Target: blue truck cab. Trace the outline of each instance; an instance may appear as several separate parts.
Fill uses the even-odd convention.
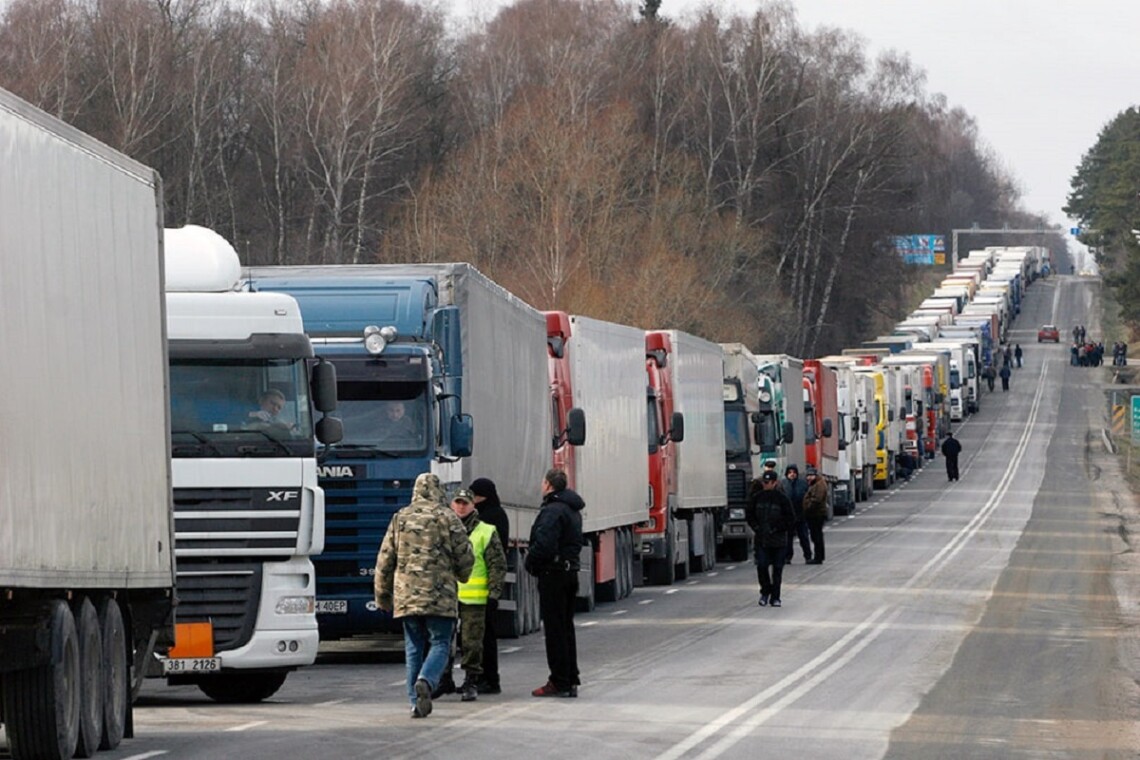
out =
[[[342,442],[322,449],[317,473],[325,494],[325,550],[313,560],[317,575],[317,609],[321,640],[334,640],[359,635],[401,633],[401,625],[375,607],[373,585],[376,555],[393,514],[411,501],[413,484],[419,474],[439,470],[472,452],[473,422],[462,409],[463,373],[460,312],[457,306],[440,305],[439,280],[427,272],[381,266],[330,266],[322,267],[264,267],[247,270],[251,290],[286,292],[297,300],[315,353],[336,365],[339,415],[343,426]]]

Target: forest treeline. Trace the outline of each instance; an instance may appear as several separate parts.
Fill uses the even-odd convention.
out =
[[[1018,188],[982,139],[970,114],[925,91],[924,74],[902,54],[870,59],[862,40],[841,29],[805,30],[787,2],[772,3],[748,17],[711,10],[683,22],[659,16],[657,0],[520,0],[482,23],[461,23],[430,7],[399,0],[11,0],[0,22],[0,85],[159,171],[164,179],[166,225],[208,225],[233,240],[245,264],[468,261],[538,308],[557,308],[649,328],[667,326],[768,351],[808,356],[826,353],[874,335],[905,313],[928,270],[904,265],[887,244],[893,234],[949,234],[955,227],[1039,228],[1046,220],[1020,210]],[[967,244],[1064,244],[1058,235],[1026,240],[972,236]]]
[[[1103,127],[1096,142],[1083,157],[1071,181],[1071,191],[1064,211],[1072,218],[1078,219],[1082,230],[1079,240],[1089,246],[1094,255],[1105,282],[1113,291],[1130,338],[1140,335],[1140,109],[1134,106],[1121,112]]]

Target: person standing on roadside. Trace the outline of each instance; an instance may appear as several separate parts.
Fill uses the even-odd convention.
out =
[[[460,689],[461,701],[475,701],[477,697],[477,684],[483,673],[483,643],[490,601],[499,599],[503,589],[507,569],[506,558],[495,527],[481,520],[475,508],[474,495],[469,489],[459,489],[452,499],[451,508],[464,525],[474,553],[474,565],[468,580],[458,584],[461,662],[466,677]]]
[[[542,504],[532,526],[525,568],[538,579],[540,614],[544,630],[547,661],[550,672],[546,683],[531,692],[534,697],[577,697],[580,683],[573,618],[578,588],[578,573],[580,569],[580,553],[584,544],[581,513],[586,505],[581,497],[569,488],[566,473],[559,469],[550,469],[542,481]]]
[[[787,532],[787,545],[786,564],[792,564],[794,556],[794,544],[797,537],[799,541],[805,562],[810,562],[812,555],[807,524],[803,514],[803,499],[807,489],[807,483],[799,478],[798,467],[794,464],[789,464],[785,471],[785,477],[781,484],[785,494],[791,502],[795,516],[794,527]]]
[[[781,594],[783,569],[787,552],[788,531],[794,528],[795,514],[791,503],[781,487],[778,474],[773,470],[763,472],[758,480],[753,481],[746,508],[746,519],[754,534],[754,556],[760,590],[759,606],[782,606]]]
[[[471,484],[470,489],[474,496],[475,505],[480,520],[495,527],[497,536],[502,545],[504,557],[509,556],[510,529],[508,517],[500,502],[495,483],[487,478],[477,478]],[[498,598],[488,598],[486,610],[486,621],[483,643],[482,676],[476,686],[479,694],[501,694],[501,686],[495,622],[498,609]]]
[[[949,482],[959,481],[959,471],[958,458],[961,451],[961,443],[954,437],[952,432],[948,432],[945,440],[942,445],[941,450],[946,462],[946,468]]]
[[[1003,392],[1009,390],[1009,381],[1012,373],[1009,364],[1005,364],[999,372],[999,376],[1001,380]]]
[[[406,684],[413,718],[426,718],[432,711],[432,692],[439,683],[447,664],[458,611],[458,583],[469,580],[474,563],[472,547],[462,522],[444,503],[444,492],[436,475],[423,472],[415,481],[412,501],[393,516],[378,553],[374,577],[375,602],[379,609],[391,612],[393,619],[402,619],[405,642]]]
[[[806,472],[808,490],[804,498],[804,512],[813,546],[813,559],[807,564],[822,564],[825,559],[825,552],[823,527],[828,515],[829,489],[827,481],[820,477],[816,468],[809,466]]]

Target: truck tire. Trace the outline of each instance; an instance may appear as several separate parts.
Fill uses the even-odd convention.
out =
[[[666,536],[665,557],[661,559],[643,559],[643,565],[647,584],[657,586],[670,586],[676,581],[676,567],[674,563],[674,537],[672,531],[667,529]]]
[[[102,631],[104,654],[106,669],[103,711],[103,736],[98,749],[108,750],[117,748],[125,736],[130,700],[130,678],[125,627],[119,603],[114,598],[106,597],[98,602],[97,611]]]
[[[2,682],[5,726],[10,754],[16,760],[27,758],[57,758],[64,760],[73,756],[78,742],[80,703],[80,664],[79,645],[74,618],[69,606],[63,600],[52,600],[49,610],[51,643],[51,661],[45,665],[6,673]]]
[[[287,673],[242,673],[230,672],[208,677],[198,682],[199,689],[214,701],[225,704],[247,704],[258,703],[274,695],[286,681]]]
[[[619,590],[619,599],[627,598],[632,595],[635,586],[634,537],[631,529],[623,528],[620,532],[622,539],[622,548],[618,565],[622,572],[620,576],[622,584]]]
[[[594,552],[589,544],[581,554],[582,570],[579,574],[579,582],[580,586],[576,600],[576,612],[592,612],[596,607],[597,598],[596,593],[594,558]]]
[[[104,714],[104,696],[106,689],[106,667],[102,633],[97,612],[90,599],[83,596],[74,613],[79,645],[80,673],[79,688],[81,694],[78,739],[74,757],[89,758],[97,752],[102,741]]]

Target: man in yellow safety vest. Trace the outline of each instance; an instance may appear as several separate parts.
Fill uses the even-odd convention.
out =
[[[463,488],[457,491],[451,502],[451,507],[466,528],[475,558],[474,566],[468,580],[458,584],[460,646],[462,651],[461,665],[466,678],[460,689],[462,702],[477,700],[477,683],[482,675],[483,645],[488,599],[498,599],[502,593],[507,569],[507,563],[502,544],[497,535],[495,527],[480,520],[475,509],[474,495],[469,489]]]

